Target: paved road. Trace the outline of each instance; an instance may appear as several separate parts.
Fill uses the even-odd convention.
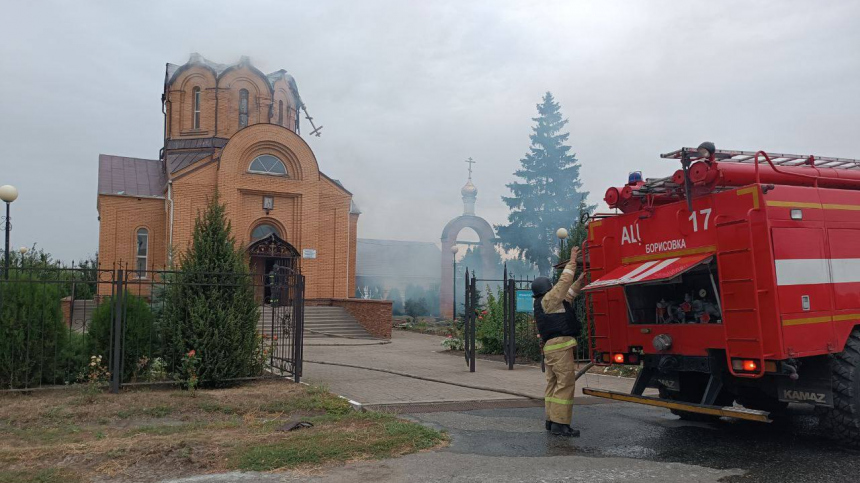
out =
[[[662,409],[582,397],[577,399],[574,425],[584,431],[581,438],[562,440],[549,436],[543,429],[543,409],[538,407],[468,410],[454,403],[448,412],[425,412],[407,416],[450,433],[450,447],[390,460],[356,463],[334,468],[322,474],[235,474],[206,476],[181,481],[206,483],[239,481],[256,482],[412,482],[630,482],[753,483],[860,482],[860,453],[844,450],[821,434],[809,409],[799,406],[790,418],[767,425],[726,419],[713,424],[686,423]],[[414,334],[396,333],[392,344],[372,346],[329,345],[305,348],[308,359],[389,369],[493,388],[513,388],[538,398],[542,395],[543,379],[538,369],[522,367],[507,372],[502,364],[479,360],[478,373],[469,374],[460,358],[438,353],[438,339]],[[449,401],[484,401],[496,405],[506,402],[529,401],[509,395],[417,380],[390,374],[331,365],[307,364],[305,380],[327,384],[331,390],[364,403],[401,405],[414,410],[422,402],[431,402],[437,409]],[[618,390],[629,390],[630,380],[587,375],[579,384]]]
[[[463,357],[442,353],[441,337],[398,331],[394,331],[390,345],[356,345],[354,341],[344,340],[340,343],[333,339],[327,346],[317,343],[305,347],[304,381],[327,386],[331,391],[367,405],[407,404],[437,402],[511,399],[516,395],[408,378],[389,373],[318,363],[323,362],[353,365],[407,373],[452,383],[513,392],[540,399],[544,397],[545,377],[538,368],[530,366],[518,366],[510,372],[503,363],[478,359],[476,373],[469,373]],[[586,385],[628,392],[633,383],[630,379],[606,376],[588,375],[577,384],[579,388]]]
[[[607,403],[576,406],[574,425],[582,429],[582,438],[560,439],[548,436],[542,428],[542,408],[500,409],[412,414],[408,416],[422,423],[445,430],[451,435],[451,445],[441,450],[421,453],[395,459],[348,464],[317,475],[295,474],[243,475],[248,480],[239,480],[236,475],[223,475],[215,479],[193,480],[200,482],[231,481],[268,482],[413,482],[591,482],[792,483],[860,481],[860,453],[843,449],[820,433],[810,411],[799,407],[788,420],[767,425],[726,419],[712,424],[683,422],[664,410],[625,403]]]
[[[844,450],[818,433],[811,412],[802,410],[786,421],[765,426],[760,423],[724,420],[711,424],[682,422],[664,410],[623,403],[577,406],[575,425],[583,430],[582,438],[565,440],[551,437],[542,430],[542,408],[532,408],[429,413],[412,415],[415,420],[449,431],[453,444],[443,450],[413,455],[398,459],[347,465],[315,478],[289,477],[284,481],[330,482],[340,481],[517,482],[677,482],[770,483],[847,482],[860,481],[860,453]]]

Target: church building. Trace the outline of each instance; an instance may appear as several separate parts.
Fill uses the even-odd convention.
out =
[[[283,69],[265,75],[245,57],[235,64],[217,64],[194,53],[184,65],[166,64],[161,110],[164,115],[164,143],[154,160],[101,154],[99,160],[97,208],[100,222],[98,264],[103,268],[126,265],[134,277],[147,277],[149,271],[165,269],[190,243],[195,220],[216,192],[225,206],[235,241],[247,250],[250,271],[265,274],[276,264],[298,267],[305,276],[307,298],[346,298],[354,296],[357,225],[360,213],[352,199],[353,195],[340,182],[325,175],[308,143],[300,136],[299,122],[303,104],[293,77]]]

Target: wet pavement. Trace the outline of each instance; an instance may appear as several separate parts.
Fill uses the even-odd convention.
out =
[[[684,422],[665,410],[632,404],[608,402],[575,406],[575,426],[582,430],[582,437],[566,439],[552,437],[543,430],[543,408],[516,408],[424,413],[403,416],[448,432],[452,441],[448,447],[386,460],[357,462],[321,470],[274,473],[234,473],[175,480],[170,483],[281,482],[445,482],[468,483],[584,482],[591,483],[641,482],[662,483],[745,483],[860,482],[860,452],[845,450],[821,433],[810,409],[800,406],[786,419],[768,424],[723,419],[713,423]]]
[[[535,465],[536,477],[540,475],[540,459],[562,456],[582,456],[596,458],[623,458],[660,463],[677,463],[716,470],[733,470],[719,478],[720,482],[860,482],[860,452],[845,449],[821,433],[810,408],[802,407],[792,408],[791,416],[769,424],[723,419],[713,423],[684,422],[665,410],[630,404],[613,403],[575,407],[574,426],[582,430],[581,438],[563,439],[548,436],[543,430],[543,408],[526,408],[416,414],[409,416],[418,421],[448,431],[452,440],[451,445],[440,453],[516,458],[527,458]],[[677,468],[669,465],[662,476],[666,481],[675,480]],[[641,480],[657,481],[648,476]],[[636,476],[626,481],[640,481]]]

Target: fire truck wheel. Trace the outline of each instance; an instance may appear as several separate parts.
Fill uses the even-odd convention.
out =
[[[854,446],[860,446],[860,329],[855,328],[850,335],[842,352],[834,356],[832,366],[832,382],[834,402],[834,408],[820,408],[820,413],[822,426],[834,434],[839,439]]]

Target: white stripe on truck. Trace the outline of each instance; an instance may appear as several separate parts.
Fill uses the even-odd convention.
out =
[[[778,286],[825,284],[832,283],[860,283],[860,259],[783,259],[774,261]]]

